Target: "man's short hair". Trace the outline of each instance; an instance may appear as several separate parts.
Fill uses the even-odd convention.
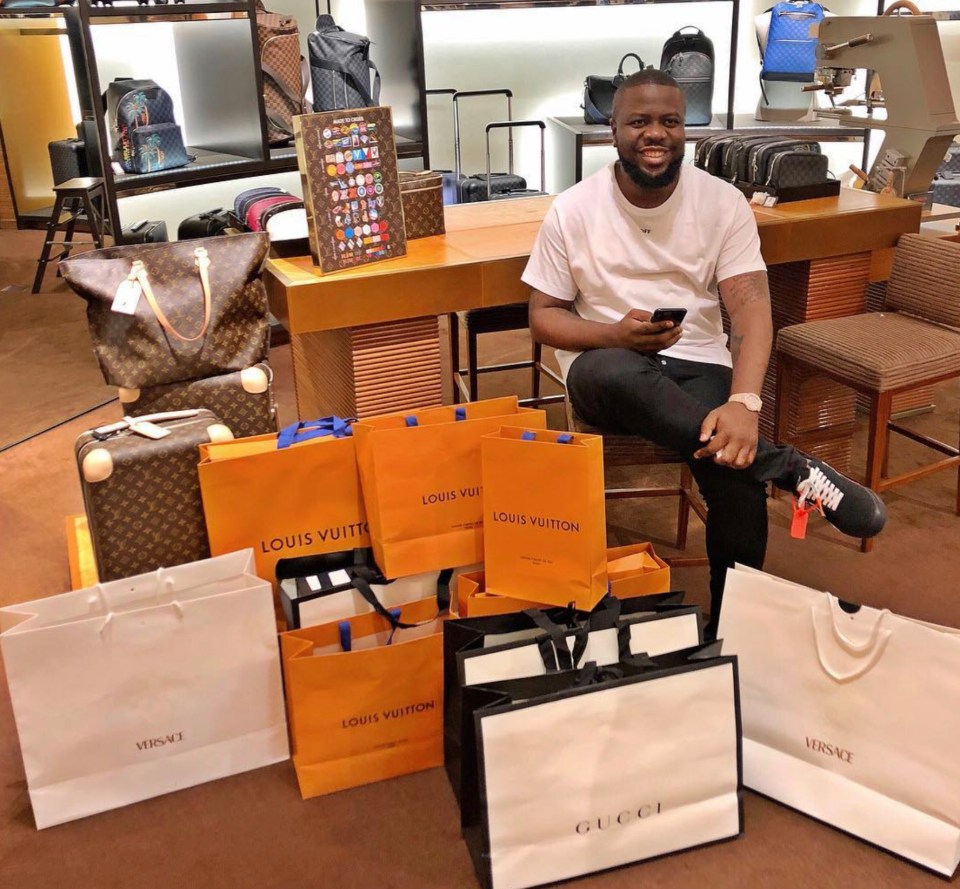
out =
[[[614,116],[618,105],[618,100],[622,93],[631,88],[639,86],[650,85],[662,86],[677,89],[680,93],[682,103],[685,109],[685,96],[678,82],[669,74],[659,69],[647,68],[631,74],[625,78],[615,91],[613,103]]]
[[[669,74],[658,69],[651,68],[648,68],[635,72],[626,77],[622,83],[618,87],[617,92],[634,87],[648,84],[671,87],[680,89],[679,83]]]

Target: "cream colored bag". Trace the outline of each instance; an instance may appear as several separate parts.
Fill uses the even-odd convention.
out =
[[[834,596],[740,567],[728,570],[719,630],[725,653],[737,655],[739,665],[745,785],[827,823],[947,876],[954,872],[960,860],[960,762],[956,756],[960,725],[960,634],[955,630],[917,621],[865,606],[850,614]]]
[[[282,760],[289,755],[271,585],[255,576],[252,550],[247,550],[0,609],[0,641],[37,828],[43,828]]]

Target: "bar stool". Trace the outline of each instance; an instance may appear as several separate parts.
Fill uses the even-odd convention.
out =
[[[677,520],[674,547],[682,551],[686,550],[688,527],[691,510],[702,522],[706,522],[707,510],[697,491],[691,472],[685,460],[680,454],[637,435],[609,433],[589,425],[577,415],[569,398],[564,396],[568,430],[575,432],[600,435],[603,439],[603,456],[605,469],[615,466],[642,467],[666,464],[679,465],[680,472],[678,484],[657,487],[653,486],[618,488],[606,486],[605,499],[647,498],[668,496],[677,498]],[[705,556],[682,555],[665,559],[672,567],[703,567],[710,563]]]
[[[543,404],[558,403],[564,400],[564,394],[541,396],[541,374],[546,376],[563,387],[563,381],[553,370],[542,364],[542,347],[539,343],[533,342],[531,360],[483,366],[478,365],[478,335],[528,328],[528,307],[525,303],[475,309],[449,314],[451,368],[453,380],[453,401],[458,404],[462,399],[475,402],[479,396],[479,374],[528,368],[532,370],[532,397],[519,399],[522,406],[537,406]],[[460,324],[465,328],[467,336],[467,367],[460,367]]]
[[[104,246],[103,239],[105,208],[105,192],[102,178],[90,177],[81,177],[68,180],[55,186],[56,199],[46,232],[45,240],[38,263],[38,267],[31,293],[38,293],[42,284],[48,262],[53,261],[58,262],[66,258],[77,243],[86,243],[73,241],[77,220],[83,218],[88,225],[93,245],[98,249]],[[50,255],[52,247],[61,247],[62,251],[52,260]],[[59,232],[64,234],[63,240],[54,239]]]

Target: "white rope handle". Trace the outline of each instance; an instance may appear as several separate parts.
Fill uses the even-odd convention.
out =
[[[161,601],[166,595],[174,593],[175,579],[162,567],[156,570],[155,574],[156,584],[154,588],[153,607],[159,608],[173,606],[179,618],[183,619],[183,609],[181,603],[174,599],[165,603]],[[89,600],[91,604],[99,604],[108,612],[99,631],[101,637],[118,613],[108,600],[101,585],[97,585],[94,589],[94,596]]]
[[[176,330],[160,307],[152,290],[146,270],[141,260],[134,260],[128,278],[138,282],[150,307],[162,328],[174,337],[184,342],[194,342],[202,338],[205,334],[209,324],[211,312],[211,294],[208,270],[210,265],[210,261],[206,248],[198,247],[194,250],[204,297],[204,311],[203,322],[200,330],[195,336],[187,337]]]
[[[870,630],[869,637],[859,644],[842,632],[839,621],[845,615],[840,608],[838,599],[828,594],[830,612],[827,618],[830,624],[830,632],[826,634],[818,621],[817,606],[810,608],[818,660],[824,672],[837,682],[847,682],[862,676],[875,666],[882,656],[893,631],[883,629],[885,619],[889,611],[882,609]],[[829,650],[830,640],[836,643],[844,652],[857,661],[853,669],[842,671],[829,664]]]

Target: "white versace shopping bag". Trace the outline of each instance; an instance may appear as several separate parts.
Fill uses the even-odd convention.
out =
[[[942,874],[951,875],[960,861],[960,761],[956,755],[960,728],[960,635],[958,631],[901,617],[887,611],[847,605],[832,595],[739,567],[728,571],[719,631],[728,652],[737,654],[740,665],[745,785],[827,823],[876,844]]]
[[[467,688],[464,707],[473,711],[478,744],[476,758],[481,789],[475,808],[463,809],[463,832],[481,880],[488,889],[520,889],[555,882],[736,836],[742,831],[736,665],[734,657],[709,657],[668,667],[631,669],[625,660],[586,681],[581,670]]]
[[[245,550],[27,603],[0,609],[0,640],[36,825],[42,828],[287,759],[289,753],[271,585],[255,576],[252,550]]]

